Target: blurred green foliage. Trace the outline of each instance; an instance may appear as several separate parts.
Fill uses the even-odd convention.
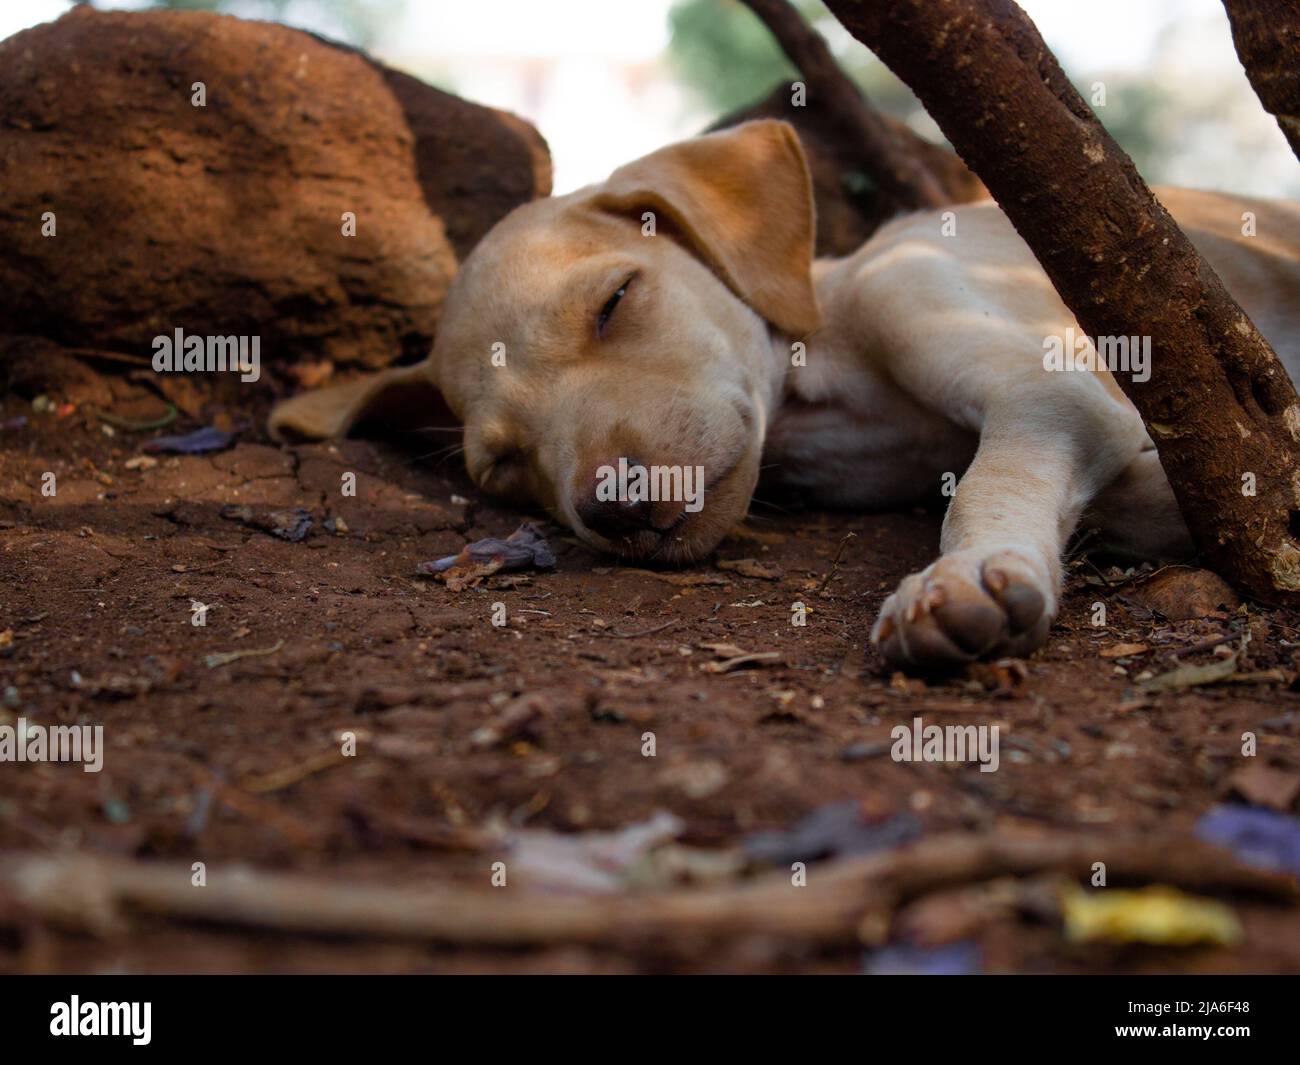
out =
[[[741,0],[681,0],[670,10],[669,60],[677,76],[700,104],[721,114],[755,103],[776,85],[797,80],[798,75],[764,25]],[[866,50],[849,36],[819,0],[794,0],[794,6],[826,39],[842,68],[862,87],[876,106],[903,119],[920,115],[921,107],[909,90]]]
[[[784,56],[766,28],[741,0],[679,0],[670,11],[669,59],[676,74],[702,107],[720,116],[758,101],[777,85],[797,80],[798,74]],[[1171,141],[1178,136],[1178,100],[1148,79],[1106,77],[1107,105],[1095,109],[1105,125],[1134,160],[1140,171],[1159,181],[1163,161],[1178,149]],[[890,73],[868,50],[853,40],[819,0],[792,0],[800,12],[826,39],[842,68],[861,86],[874,107],[908,123],[916,131],[939,143],[944,139],[909,89]],[[1092,99],[1091,83],[1075,80],[1086,99]]]
[[[717,117],[757,102],[777,86],[799,79],[764,25],[741,0],[678,0],[671,9],[668,59],[676,76],[695,103]],[[1214,118],[1184,106],[1184,102],[1152,78],[1113,74],[1106,77],[1107,104],[1094,110],[1150,181],[1164,181],[1170,160],[1177,157],[1191,126]],[[155,7],[226,12],[244,17],[292,21],[367,50],[382,36],[383,27],[401,14],[409,0],[154,0]],[[867,50],[849,36],[820,0],[792,0],[793,4],[826,40],[841,66],[863,89],[875,107],[904,121],[921,134],[941,143],[943,138],[912,93]],[[1068,69],[1086,100],[1092,98],[1092,80]],[[112,0],[99,0],[99,6],[112,7]],[[563,18],[562,3],[555,17]]]
[[[669,58],[679,79],[707,108],[721,112],[730,112],[751,103],[777,82],[794,80],[797,74],[762,23],[741,3],[734,0],[685,0],[673,6],[669,16],[670,34]],[[799,5],[805,13],[809,4]]]

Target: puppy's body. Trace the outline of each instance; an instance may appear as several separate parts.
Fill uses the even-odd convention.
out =
[[[976,451],[989,404],[1007,396],[1021,422],[1034,413],[1045,414],[1052,431],[1067,431],[1083,408],[1110,422],[1104,435],[1090,439],[1091,450],[1104,452],[1111,436],[1119,456],[1098,457],[1099,465],[1131,464],[1135,438],[1141,455],[1153,449],[1139,416],[1108,373],[1043,373],[1043,340],[1078,327],[1040,267],[995,203],[960,206],[956,234],[943,237],[941,211],[912,214],[886,225],[850,258],[816,261],[813,270],[826,325],[810,339],[807,367],[788,374],[763,461],[778,468],[780,479],[820,506],[875,509],[919,503],[933,497],[944,473],[965,471]],[[1163,187],[1156,192],[1270,342],[1294,379],[1300,376],[1300,211],[1295,204]],[[1180,518],[1152,528],[1126,507],[1122,514],[1097,513],[1116,545],[1151,554],[1184,542]],[[1245,211],[1265,220],[1269,232],[1247,237],[1240,232]],[[1154,487],[1158,515],[1169,498],[1167,483]]]
[[[1068,421],[1082,404],[1105,411],[1128,452],[1137,434],[1143,451],[1153,448],[1137,413],[1107,372],[1043,374],[1043,340],[1078,326],[1032,255],[996,204],[986,202],[958,207],[956,233],[943,237],[942,211],[912,214],[887,224],[851,257],[815,262],[813,272],[826,325],[808,340],[807,366],[786,374],[780,407],[774,414],[763,462],[779,469],[779,479],[819,506],[876,509],[919,503],[934,496],[944,472],[964,472],[975,453],[989,402],[1009,390],[1022,409],[1031,395],[1043,396],[1056,426]],[[1300,210],[1295,204],[1163,187],[1157,194],[1271,343],[1293,378],[1300,376]],[[1241,233],[1243,212],[1265,219],[1270,232],[1248,237]],[[1141,533],[1131,515],[1112,530],[1122,541]],[[1162,530],[1166,538],[1179,539],[1176,528]],[[773,339],[788,354],[785,337]]]
[[[761,466],[812,503],[876,511],[936,497],[947,474],[960,479],[945,518],[940,559],[905,580],[883,606],[872,636],[892,663],[944,667],[984,656],[1027,653],[1042,644],[1056,612],[1061,552],[1085,509],[1113,542],[1134,551],[1157,554],[1187,547],[1186,531],[1141,419],[1106,370],[1048,372],[1043,341],[1078,327],[1027,248],[994,203],[955,206],[956,232],[946,237],[940,212],[915,214],[886,225],[851,258],[812,262],[812,195],[798,139],[783,123],[757,122],[661,150],[618,170],[605,184],[517,209],[478,245],[451,287],[428,366],[292,400],[273,415],[273,428],[324,436],[346,430],[362,412],[401,392],[436,385],[463,423],[470,475],[490,492],[543,506],[596,547],[636,557],[685,562],[704,557],[745,513]],[[1158,194],[1280,355],[1294,379],[1300,376],[1300,210],[1291,204],[1162,189]],[[704,512],[688,514],[679,502],[602,502],[593,491],[594,471],[620,460],[705,468]],[[1257,236],[1242,235],[1245,211],[1253,212]]]
[[[826,326],[811,339],[807,369],[788,375],[783,410],[774,419],[765,459],[806,497],[825,505],[870,509],[915,503],[933,495],[945,472],[962,476],[945,520],[941,560],[904,583],[885,605],[874,633],[890,657],[906,663],[943,666],[994,648],[1021,653],[1039,644],[1055,611],[1061,551],[1084,510],[1113,546],[1143,555],[1181,553],[1191,548],[1186,529],[1141,418],[1107,372],[1044,371],[1044,340],[1079,328],[1030,252],[996,204],[957,208],[955,233],[945,236],[939,211],[901,218],[883,228],[852,257],[815,267]],[[1300,210],[1293,204],[1162,188],[1157,194],[1271,343],[1294,380],[1300,378]],[[1246,211],[1255,217],[1256,235],[1242,234]]]

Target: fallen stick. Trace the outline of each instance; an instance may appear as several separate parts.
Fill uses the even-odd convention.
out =
[[[772,872],[738,886],[610,896],[560,896],[530,893],[513,888],[405,887],[343,883],[306,875],[273,873],[209,863],[206,887],[192,887],[190,867],[83,855],[10,854],[0,861],[0,882],[23,908],[53,923],[102,934],[121,930],[128,912],[144,912],[170,919],[252,927],[292,933],[500,945],[589,944],[663,937],[723,938],[756,934],[815,943],[884,942],[896,907],[910,899],[944,887],[1002,877],[1057,872],[1082,880],[1092,876],[1094,862],[1105,862],[1109,884],[1164,882],[1190,891],[1242,893],[1293,904],[1300,898],[1295,877],[1239,865],[1230,853],[1188,837],[1105,839],[1093,837],[981,837],[949,833],[885,853],[811,867],[806,888],[793,886],[788,872]]]
[[[836,574],[846,545],[850,539],[856,538],[856,533],[850,531],[842,537],[832,561],[830,569],[817,589],[817,594],[820,595],[824,593],[827,587]]]
[[[615,629],[609,630],[607,634],[612,637],[622,639],[635,638],[650,635],[667,629],[677,624],[679,619],[671,619],[660,624],[636,631],[627,632]]]
[[[348,757],[338,748],[329,748],[316,754],[305,760],[265,774],[252,774],[242,779],[239,783],[240,789],[255,794],[266,793],[281,790],[313,775],[346,763]]]
[[[202,659],[209,669],[214,669],[241,660],[252,657],[263,657],[275,654],[285,646],[285,641],[282,637],[272,646],[265,648],[248,649],[209,654]]]
[[[271,829],[295,847],[311,847],[317,843],[317,830],[273,802],[235,786],[208,767],[187,758],[185,762],[198,778],[198,786],[218,803],[240,814],[256,824]]]

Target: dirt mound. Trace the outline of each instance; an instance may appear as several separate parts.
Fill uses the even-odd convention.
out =
[[[448,96],[343,48],[279,25],[193,12],[103,13],[80,7],[56,22],[32,28],[0,43],[0,164],[0,243],[1,333],[43,336],[64,346],[150,356],[157,335],[259,335],[263,362],[284,362],[308,355],[372,367],[423,354],[431,341],[443,294],[461,255],[509,208],[549,191],[549,160],[543,140],[519,119]]]

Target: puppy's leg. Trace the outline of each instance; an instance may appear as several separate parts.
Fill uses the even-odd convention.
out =
[[[1082,520],[1085,527],[1096,528],[1101,534],[1102,544],[1119,552],[1141,558],[1186,558],[1194,553],[1194,546],[1172,490],[1154,448],[1142,452],[1109,484],[1102,489],[1086,510]]]
[[[891,664],[933,669],[953,667],[979,658],[1028,654],[1043,644],[1056,613],[1061,581],[1059,556],[1087,501],[1140,451],[1141,422],[1122,416],[1109,404],[1093,403],[1077,388],[1063,388],[1056,395],[1026,394],[988,410],[975,459],[960,481],[944,522],[941,558],[923,571],[906,578],[883,605],[871,637]]]
[[[937,216],[922,213],[884,228],[845,268],[844,303],[834,302],[834,278],[828,278],[828,319],[854,322],[853,339],[911,399],[980,437],[977,452],[960,482],[945,521],[941,558],[921,573],[906,578],[882,608],[872,636],[890,663],[930,668],[955,666],[981,657],[1028,653],[1043,643],[1057,608],[1060,554],[1085,505],[1151,446],[1140,416],[1105,372],[1060,371],[1045,355],[1053,338],[1063,348],[1078,327],[1022,241],[995,207],[962,207],[961,229],[945,239]]]

